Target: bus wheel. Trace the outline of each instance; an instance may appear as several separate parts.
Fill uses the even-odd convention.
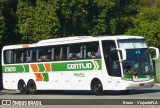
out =
[[[103,95],[103,90],[102,83],[98,80],[97,80],[93,82],[91,88],[95,96],[96,95]]]
[[[35,82],[32,80],[31,79],[28,83],[27,87],[28,89],[29,94],[36,94],[37,91]]]
[[[18,85],[18,89],[19,89],[21,94],[27,94],[27,87],[24,81],[22,80],[21,80]]]

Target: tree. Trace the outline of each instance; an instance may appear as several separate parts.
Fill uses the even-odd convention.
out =
[[[5,31],[4,33],[5,26],[5,22],[3,14],[4,6],[4,5],[6,1],[2,0],[1,2],[0,0],[0,44],[2,44],[2,36],[3,38]]]
[[[17,28],[16,26],[17,22],[15,12],[16,12],[17,0],[3,0],[2,2],[1,0],[1,5],[2,5],[1,9],[2,13],[1,20],[2,22],[1,29],[2,27],[1,31],[2,35],[1,40],[2,38],[1,45],[14,44],[18,42],[19,40],[17,33]]]
[[[91,35],[95,36],[104,35],[111,35],[124,34],[128,27],[132,26],[132,21],[137,13],[138,0],[13,0],[7,0],[9,4],[5,6],[6,8],[4,13],[5,23],[5,35],[3,38],[5,44],[24,43],[29,43],[36,42],[40,40],[58,37],[63,37],[81,35]]]
[[[127,31],[128,27],[132,26],[132,22],[137,13],[138,9],[137,11],[138,8],[139,0],[117,0],[115,1],[116,5],[110,10],[112,11],[109,11],[109,17],[111,17],[109,22],[111,35],[123,34]]]
[[[61,26],[60,31],[63,36],[82,35],[96,35],[94,36],[101,35],[107,35],[123,34],[126,30],[132,23],[133,18],[136,14],[137,12],[137,8],[138,0],[90,0],[80,0],[82,1],[76,0],[56,0],[57,6],[58,7],[57,12],[56,10]]]
[[[129,29],[126,33],[126,34],[135,35],[140,35],[145,37],[149,45],[156,46],[156,47],[160,47],[160,7],[159,9],[160,5],[160,1],[156,1],[153,6],[149,7],[142,7],[140,8],[140,12],[138,13],[136,18],[135,18],[133,22],[134,24],[134,26]]]
[[[86,30],[83,28],[85,28],[86,20],[86,15],[88,14],[86,8],[87,10],[88,0],[54,0],[56,7],[57,5],[56,11],[60,24],[61,27],[60,28],[61,35],[64,37],[69,36],[82,35],[86,34]]]
[[[105,0],[107,1],[101,0],[89,0],[88,16],[87,18],[88,26],[88,30],[89,34],[94,36],[101,35],[105,35],[110,34],[110,27],[108,22],[110,21],[111,17],[110,18],[109,13],[114,6],[115,6],[115,2],[112,0]]]
[[[24,43],[29,43],[36,42],[43,39],[55,38],[55,37],[59,36],[59,24],[58,19],[55,12],[54,2],[51,0],[45,1],[47,0],[29,0],[23,1],[25,0],[20,0],[18,1],[17,12],[18,24],[17,24],[19,28],[19,32],[21,36],[23,44]]]

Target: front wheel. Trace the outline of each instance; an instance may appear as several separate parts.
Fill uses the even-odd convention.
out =
[[[103,95],[103,90],[102,83],[99,81],[94,81],[92,85],[92,88],[91,88],[95,96],[96,95]]]
[[[37,91],[35,82],[32,80],[31,79],[28,83],[27,88],[28,88],[28,92],[31,94],[36,94]]]

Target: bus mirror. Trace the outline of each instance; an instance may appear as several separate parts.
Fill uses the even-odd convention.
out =
[[[155,56],[150,60],[155,60],[159,58],[159,49],[155,47],[149,47],[149,49],[153,49],[155,52],[154,51]]]
[[[117,48],[117,49],[119,52],[121,57],[121,61],[127,60],[126,59],[126,50],[125,49]]]

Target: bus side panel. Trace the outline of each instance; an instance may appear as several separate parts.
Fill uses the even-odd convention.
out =
[[[29,80],[29,79],[33,79],[34,81],[35,77],[34,74],[30,73],[31,74],[25,73],[6,73],[4,74],[3,75],[3,85],[4,89],[18,89],[18,82],[22,79],[26,84],[27,86],[27,84]]]
[[[94,74],[95,76],[95,72],[91,71],[86,71],[76,72],[76,71],[72,74],[74,75],[73,78],[72,86],[72,90],[90,90],[90,89],[91,79],[92,81]]]

